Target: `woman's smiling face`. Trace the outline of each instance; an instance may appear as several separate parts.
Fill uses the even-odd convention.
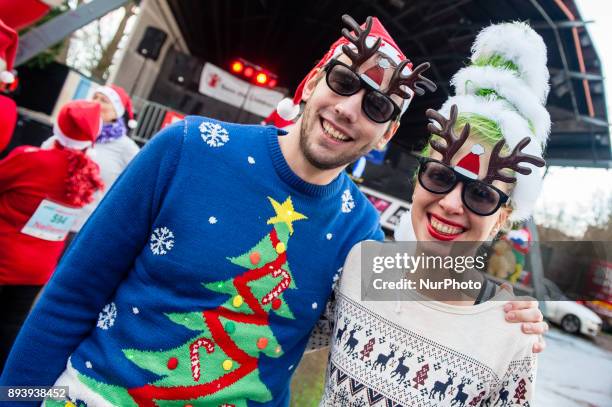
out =
[[[502,207],[490,216],[480,216],[467,209],[463,203],[461,195],[464,185],[460,182],[449,192],[445,194],[437,194],[429,192],[417,182],[415,187],[411,212],[414,231],[417,241],[484,241],[495,235],[500,226],[506,221],[510,211]],[[470,152],[473,145],[479,142],[471,135],[462,147],[455,155],[451,162],[451,166],[456,165],[459,160]],[[487,170],[492,148],[485,145],[485,153],[480,156],[480,172],[478,178],[483,179]],[[493,185],[508,194],[510,185],[499,181],[494,181]],[[442,156],[433,149],[430,158],[441,160]]]

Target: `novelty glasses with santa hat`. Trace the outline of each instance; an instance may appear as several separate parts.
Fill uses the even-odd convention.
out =
[[[326,82],[330,89],[341,96],[350,96],[356,94],[362,89],[366,90],[362,100],[362,109],[368,118],[377,123],[384,123],[391,120],[396,120],[403,110],[389,97],[395,94],[406,100],[411,99],[414,93],[418,95],[423,95],[426,89],[433,91],[437,88],[434,83],[420,74],[430,67],[430,63],[423,63],[414,70],[410,70],[411,64],[409,60],[405,59],[398,64],[385,90],[381,89],[385,69],[390,68],[391,64],[388,59],[382,56],[377,60],[376,64],[364,72],[359,74],[358,69],[378,52],[382,43],[382,38],[378,37],[370,47],[367,42],[373,23],[372,17],[368,17],[363,30],[348,14],[342,17],[343,22],[353,30],[354,34],[350,33],[345,27],[342,31],[343,36],[357,49],[354,49],[347,44],[342,44],[342,51],[352,62],[350,66],[335,59],[331,60],[325,67],[326,75]]]
[[[413,70],[411,62],[404,55],[377,18],[367,17],[365,25],[359,26],[354,19],[347,15],[343,15],[342,20],[347,27],[342,29],[342,37],[333,44],[330,49],[298,87],[292,99],[283,99],[277,108],[278,115],[286,120],[294,120],[299,114],[299,105],[302,100],[302,92],[305,84],[317,70],[322,68],[325,72],[327,85],[334,92],[342,96],[351,96],[365,89],[365,93],[362,100],[362,110],[367,117],[377,123],[384,123],[398,118],[406,109],[414,94],[423,95],[425,90],[434,91],[437,85],[420,74],[430,67],[430,63],[423,63]],[[394,66],[394,72],[387,85],[383,88],[384,71]],[[359,69],[376,54],[378,57],[374,65],[363,72]],[[400,107],[390,98],[393,93],[404,100]],[[349,65],[336,59],[342,53],[352,61]]]
[[[491,184],[495,180],[511,184],[516,182],[516,178],[501,172],[507,169],[526,175],[530,174],[532,169],[518,165],[524,162],[540,167],[545,166],[545,161],[539,157],[520,152],[531,141],[530,137],[523,138],[515,147],[509,155],[501,156],[500,153],[506,141],[501,140],[493,147],[486,176],[481,180],[477,179],[480,169],[479,156],[484,153],[484,148],[479,144],[475,144],[469,153],[462,157],[455,166],[451,166],[451,160],[468,138],[470,131],[469,123],[464,126],[459,136],[455,135],[454,128],[458,114],[457,105],[452,105],[449,120],[433,109],[428,109],[426,113],[427,117],[439,123],[439,127],[429,122],[428,131],[443,138],[444,143],[431,139],[430,144],[432,148],[442,154],[442,161],[423,157],[419,158],[420,165],[418,173],[419,184],[428,191],[435,194],[446,194],[453,190],[459,182],[463,183],[461,195],[462,201],[466,208],[480,216],[488,216],[493,214],[509,199],[508,195]]]

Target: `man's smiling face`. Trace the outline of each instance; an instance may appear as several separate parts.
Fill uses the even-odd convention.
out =
[[[368,118],[362,110],[362,102],[365,92],[364,88],[352,96],[341,96],[330,89],[325,80],[325,71],[319,71],[304,87],[303,98],[306,102],[305,110],[300,120],[300,150],[313,167],[323,170],[337,168],[348,165],[374,148],[380,148],[388,142],[397,128],[397,122],[377,123]],[[364,72],[377,63],[381,57],[378,53],[360,67],[358,72]],[[385,89],[393,73],[393,66],[385,70],[381,88]],[[403,99],[396,95],[391,96],[396,105],[401,106]],[[337,60],[350,64],[350,60],[342,54]]]

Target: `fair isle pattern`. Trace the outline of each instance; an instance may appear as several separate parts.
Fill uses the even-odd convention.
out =
[[[323,405],[376,406],[495,406],[530,406],[525,400],[527,389],[527,381],[533,382],[531,371],[536,358],[530,357],[512,362],[505,376],[501,378],[489,367],[472,358],[394,324],[343,295],[338,294],[336,324],[332,337],[332,349]]]

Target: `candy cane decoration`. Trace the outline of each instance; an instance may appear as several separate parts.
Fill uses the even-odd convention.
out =
[[[211,354],[214,350],[214,343],[210,340],[206,338],[199,338],[190,345],[190,350],[191,366],[192,374],[194,381],[199,381],[200,375],[201,369],[200,371],[199,351],[200,347],[204,346],[207,353]]]
[[[273,277],[283,276],[281,281],[267,294],[263,297],[261,301],[264,305],[270,302],[275,298],[279,296],[289,285],[291,281],[291,277],[288,272],[284,270],[279,268],[272,272]]]

